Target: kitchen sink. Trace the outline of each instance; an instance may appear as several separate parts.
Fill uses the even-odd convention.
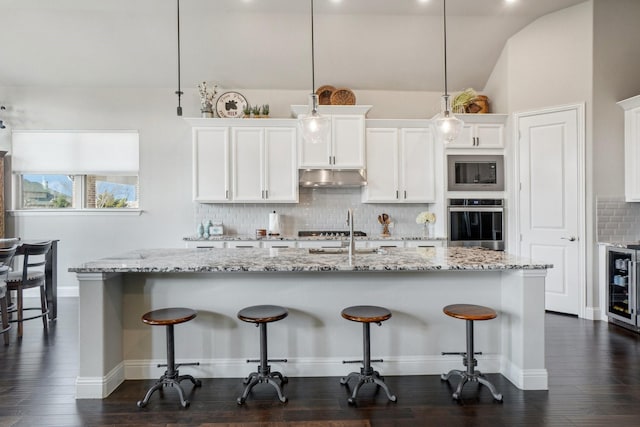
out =
[[[335,248],[331,247],[325,248],[309,248],[309,254],[349,254],[349,248],[337,247]],[[384,253],[384,250],[380,248],[359,248],[355,250],[354,254],[375,254]]]

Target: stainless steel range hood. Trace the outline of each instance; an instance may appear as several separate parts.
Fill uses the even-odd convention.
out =
[[[320,169],[304,169],[299,171],[299,184],[303,187],[360,187],[367,184],[365,171],[363,169],[355,170],[342,170]]]

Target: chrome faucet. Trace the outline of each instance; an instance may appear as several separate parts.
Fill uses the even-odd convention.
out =
[[[349,244],[348,248],[349,260],[349,265],[351,266],[353,262],[353,259],[355,252],[354,227],[353,210],[348,208],[347,219],[346,221],[349,228]]]

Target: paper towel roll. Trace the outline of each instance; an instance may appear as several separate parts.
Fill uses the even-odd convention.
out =
[[[280,222],[280,215],[278,214],[274,211],[274,212],[269,214],[269,224],[268,231],[269,235],[278,235],[281,233],[280,228],[281,227]]]

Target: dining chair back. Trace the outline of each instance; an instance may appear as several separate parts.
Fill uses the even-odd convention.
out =
[[[7,285],[5,281],[9,270],[9,265],[0,265],[0,317],[1,321],[0,330],[0,334],[3,334],[5,346],[9,344],[9,337],[7,333],[11,327],[8,317],[8,298]],[[14,251],[15,253],[15,246]]]
[[[52,242],[48,241],[37,243],[25,243],[21,245],[20,254],[23,255],[22,270],[10,272],[7,279],[8,290],[16,292],[17,306],[15,310],[17,317],[9,322],[18,322],[18,337],[21,338],[23,334],[23,322],[29,320],[41,317],[45,330],[48,328],[47,319],[48,312],[45,285],[45,276],[44,267],[46,263],[46,255],[51,248]],[[40,307],[24,307],[23,294],[23,289],[40,287],[40,296],[41,302]],[[24,317],[24,310],[40,310],[40,313],[27,318]]]

